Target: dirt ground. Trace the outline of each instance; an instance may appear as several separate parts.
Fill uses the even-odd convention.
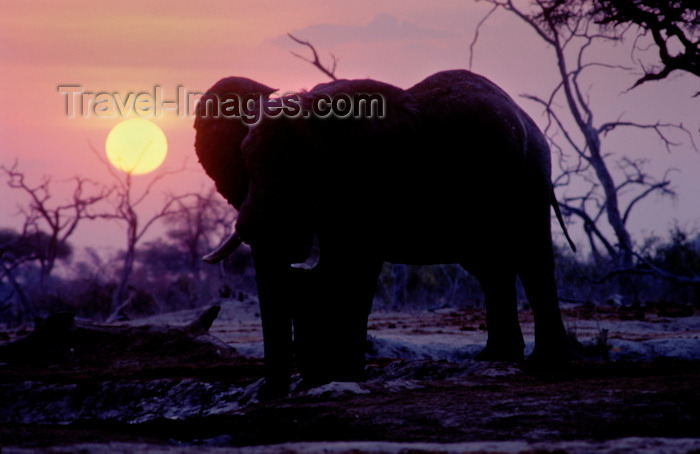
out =
[[[563,311],[570,329],[575,326],[579,340],[594,339],[605,329],[610,342],[610,357],[580,361],[563,370],[543,371],[516,364],[477,362],[469,358],[485,340],[483,311],[476,309],[447,309],[430,312],[373,314],[369,330],[374,340],[368,363],[368,380],[362,383],[332,383],[316,389],[292,392],[288,398],[262,403],[254,399],[262,371],[262,358],[249,354],[259,347],[259,325],[253,305],[224,310],[207,335],[182,328],[165,328],[162,319],[110,327],[107,334],[83,324],[60,326],[47,337],[53,340],[48,348],[41,337],[22,345],[22,354],[8,347],[24,337],[10,332],[0,351],[0,452],[191,452],[223,452],[236,446],[245,452],[631,452],[700,452],[700,361],[667,355],[630,361],[630,356],[616,356],[612,350],[626,348],[624,343],[681,339],[700,355],[700,316],[684,306],[617,308],[572,307]],[[522,322],[527,343],[533,325],[524,312]],[[189,313],[166,319],[172,325],[194,315]],[[457,350],[442,354],[447,346]],[[67,334],[56,334],[68,326]]]

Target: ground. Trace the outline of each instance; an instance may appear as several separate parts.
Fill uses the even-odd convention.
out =
[[[576,362],[564,370],[544,371],[517,364],[476,362],[472,358],[485,343],[484,314],[480,309],[442,309],[434,311],[378,312],[371,315],[368,345],[368,379],[361,383],[333,383],[310,390],[294,390],[288,398],[262,403],[255,399],[262,371],[262,344],[257,307],[253,301],[226,301],[209,331],[183,326],[195,319],[198,311],[185,311],[97,329],[86,323],[59,319],[44,336],[6,333],[0,356],[0,452],[190,452],[196,448],[200,452],[382,452],[700,452],[700,315],[688,306],[664,304],[640,308],[568,306],[563,310],[568,329],[598,358]],[[532,321],[529,311],[520,312],[528,350],[532,348]]]

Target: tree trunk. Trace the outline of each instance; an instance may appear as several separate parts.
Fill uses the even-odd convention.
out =
[[[560,75],[562,79],[562,85],[569,109],[579,129],[583,135],[587,146],[590,151],[590,156],[584,157],[593,167],[604,191],[606,200],[605,207],[608,221],[614,232],[619,244],[620,250],[615,258],[619,266],[630,266],[632,262],[631,254],[632,246],[631,238],[626,228],[620,212],[615,184],[601,153],[601,147],[599,133],[592,125],[592,114],[584,104],[585,119],[574,95],[571,78],[566,66],[566,61],[561,43],[555,30],[553,43],[555,47]],[[550,23],[552,30],[557,29]]]
[[[135,260],[135,248],[137,240],[136,233],[137,224],[134,217],[132,224],[130,222],[129,229],[128,242],[123,264],[120,275],[119,283],[112,296],[111,309],[107,321],[115,321],[118,317],[119,313],[123,308],[128,296],[128,285],[131,273],[132,273]]]
[[[613,229],[619,244],[620,250],[616,258],[619,266],[627,267],[632,265],[632,255],[631,257],[632,245],[631,236],[627,230],[620,212],[615,184],[611,175],[608,170],[600,151],[600,142],[598,137],[598,133],[591,128],[587,128],[585,132],[587,143],[591,152],[591,156],[589,161],[593,167],[605,193],[606,202],[605,206],[607,218],[610,225]]]

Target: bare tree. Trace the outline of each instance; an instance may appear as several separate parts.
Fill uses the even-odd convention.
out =
[[[68,240],[73,234],[81,221],[87,219],[95,219],[98,215],[91,211],[95,205],[109,197],[110,190],[91,180],[77,176],[72,179],[74,186],[71,198],[63,203],[53,203],[50,188],[51,180],[50,176],[44,176],[39,183],[33,185],[27,182],[25,174],[18,170],[18,165],[16,161],[11,167],[0,166],[0,168],[8,178],[8,187],[24,192],[30,200],[28,205],[19,206],[20,213],[24,216],[23,237],[34,236],[42,240],[36,244],[34,260],[39,262],[40,275],[39,282],[40,290],[44,291],[49,277],[54,268],[57,258],[65,255],[66,249],[69,249]]]
[[[580,195],[564,197],[560,202],[564,215],[575,216],[581,220],[594,256],[601,261],[605,254],[614,260],[620,268],[628,268],[633,265],[634,245],[627,224],[631,211],[652,194],[673,195],[667,171],[661,178],[654,178],[646,170],[646,160],[623,158],[615,160],[604,144],[605,138],[614,131],[630,128],[651,133],[656,136],[668,151],[680,143],[670,138],[679,133],[685,135],[693,148],[697,150],[690,132],[681,124],[657,122],[652,124],[618,120],[600,122],[594,114],[594,108],[586,87],[582,86],[581,75],[592,68],[627,69],[590,60],[588,53],[593,43],[599,41],[620,41],[620,35],[600,33],[590,14],[572,13],[576,8],[587,8],[587,2],[571,2],[567,11],[563,13],[560,0],[538,1],[528,11],[518,7],[510,0],[487,0],[496,7],[511,12],[532,28],[544,42],[553,49],[559,81],[547,97],[528,95],[524,96],[541,105],[544,109],[548,120],[545,131],[557,156],[561,173],[553,179],[556,186],[564,186],[577,179],[589,188]],[[603,221],[612,229],[613,237],[604,232]],[[606,254],[599,252],[602,246]]]
[[[128,284],[134,268],[137,245],[151,227],[158,221],[172,214],[176,211],[177,202],[193,194],[185,194],[176,196],[172,194],[165,194],[165,199],[160,209],[148,217],[141,216],[137,210],[151,196],[155,186],[167,177],[184,171],[184,167],[178,170],[162,172],[151,178],[143,190],[139,192],[134,188],[133,176],[130,172],[118,173],[95,148],[91,147],[93,152],[105,166],[115,182],[110,199],[114,211],[100,214],[100,218],[118,221],[126,225],[126,246],[119,275],[117,286],[113,294],[110,315],[107,321],[112,321],[116,319],[123,308],[129,304]]]

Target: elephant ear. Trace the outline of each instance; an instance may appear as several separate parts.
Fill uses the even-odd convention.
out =
[[[249,127],[239,116],[222,116],[220,107],[223,102],[233,100],[238,101],[250,96],[259,101],[264,101],[277,90],[252,80],[241,77],[229,77],[220,80],[203,95],[198,104],[194,126],[196,130],[195,149],[200,162],[206,172],[215,182],[217,190],[238,210],[246,197],[248,185],[248,174],[241,153],[241,143],[248,133]],[[260,103],[256,102],[256,109],[260,109]]]

